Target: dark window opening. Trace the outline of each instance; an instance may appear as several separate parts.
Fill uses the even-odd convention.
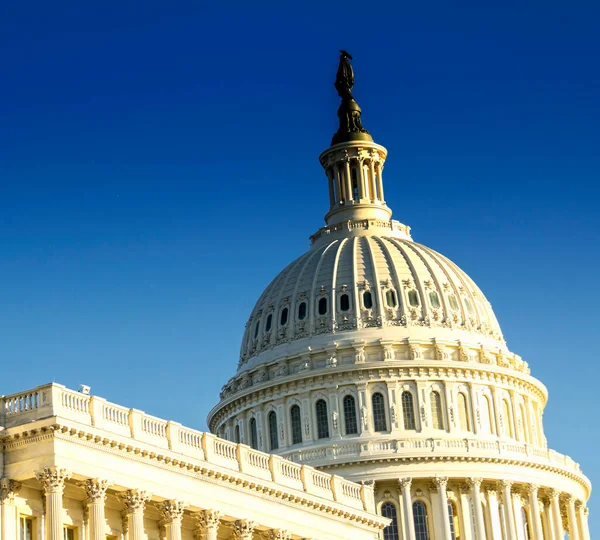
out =
[[[282,310],[280,318],[280,325],[283,326],[287,324],[288,318],[288,309],[287,307]]]
[[[271,330],[272,322],[272,314],[269,314],[267,318],[266,323],[265,331],[268,332]]]
[[[318,304],[318,311],[319,315],[325,315],[327,312],[327,298],[320,298]]]
[[[349,296],[350,295],[344,294],[340,296],[340,310],[345,312],[349,310],[350,307],[350,303]]]
[[[367,291],[363,293],[363,303],[365,308],[370,310],[373,306],[373,304],[371,292]]]
[[[307,314],[307,306],[306,302],[303,302],[299,305],[298,310],[298,318],[299,320],[303,320],[306,318]]]

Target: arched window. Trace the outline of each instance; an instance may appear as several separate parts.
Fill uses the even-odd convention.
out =
[[[455,506],[453,502],[449,501],[448,504],[448,511],[450,530],[451,536],[451,540],[456,540],[458,535],[460,535],[460,530],[458,520],[458,514],[456,510]]]
[[[236,443],[240,443],[241,442],[240,435],[240,427],[239,425],[235,425],[234,434],[234,440]]]
[[[358,201],[359,199],[358,191],[357,174],[357,170],[354,166],[351,170],[352,192],[352,197],[354,201]]]
[[[471,431],[471,427],[470,418],[468,410],[467,398],[464,393],[459,393],[457,397],[458,402],[458,406],[459,428],[463,431]]]
[[[524,407],[522,403],[521,403],[519,407],[520,415],[520,419],[522,434],[522,440],[526,442],[528,442],[529,438],[528,434],[526,418]]]
[[[474,313],[472,305],[469,299],[465,298],[464,297],[464,302],[468,312],[471,315],[475,314]]]
[[[320,399],[316,402],[315,406],[317,425],[317,433],[319,439],[328,438],[329,436],[329,428],[327,408],[327,405],[324,399]]]
[[[307,313],[307,303],[305,302],[301,302],[298,307],[298,320],[302,320],[306,319]]]
[[[396,293],[392,290],[387,290],[386,293],[386,301],[387,305],[391,308],[395,308],[397,305]]]
[[[260,320],[256,322],[254,334],[254,338],[257,338],[259,332],[260,326]]]
[[[456,297],[452,294],[451,293],[448,297],[448,299],[451,309],[452,309],[456,311],[459,309],[458,303]]]
[[[342,294],[340,297],[340,310],[345,312],[349,310],[350,306],[350,302],[349,295],[347,294]]]
[[[281,326],[285,326],[287,324],[288,318],[288,308],[286,307],[281,311],[280,320],[280,324]]]
[[[356,408],[355,399],[352,395],[346,395],[343,400],[343,405],[345,425],[345,435],[358,434],[358,428]]]
[[[372,397],[372,403],[374,426],[374,430],[377,432],[383,432],[387,431],[387,424],[385,412],[385,404],[383,395],[380,393],[375,393]]]
[[[279,446],[278,444],[277,421],[277,419],[275,411],[271,411],[268,415],[269,436],[270,446],[270,450],[277,450]]]
[[[384,540],[399,540],[397,514],[396,508],[394,504],[390,502],[384,502],[381,507],[381,515],[391,520],[391,523],[385,528],[383,532],[383,536]]]
[[[503,422],[504,427],[503,430],[505,436],[512,438],[513,436],[512,419],[510,410],[510,406],[507,400],[503,398],[503,417],[504,415]]]
[[[298,444],[302,443],[302,436],[301,413],[299,405],[293,405],[290,409],[291,430],[292,434],[292,444]]]
[[[373,306],[372,295],[370,291],[365,291],[363,294],[363,304],[366,310],[367,309],[371,309]]]
[[[417,293],[415,290],[411,290],[408,292],[408,296],[409,304],[413,307],[418,307],[419,305],[419,298]]]
[[[440,393],[436,391],[432,391],[430,395],[431,407],[432,423],[433,429],[444,429],[444,421],[442,407],[442,402]]]
[[[522,522],[523,532],[523,536],[524,540],[531,540],[530,528],[529,524],[528,515],[526,509],[523,507],[521,507]]]
[[[265,332],[269,332],[271,330],[272,324],[272,314],[269,314],[267,318],[266,323]]]
[[[325,315],[327,312],[327,298],[323,297],[319,299],[318,304],[318,311],[319,315]]]
[[[440,306],[439,297],[437,293],[438,292],[432,291],[429,294],[430,302],[432,307],[435,308],[439,308]]]
[[[483,433],[491,434],[495,434],[494,423],[494,419],[492,414],[490,402],[489,397],[484,395],[482,397],[480,402],[481,406],[481,417],[482,429]]]
[[[401,398],[402,402],[402,407],[404,423],[404,430],[416,430],[416,421],[415,417],[413,396],[411,392],[407,391],[404,391]]]
[[[257,426],[256,419],[251,417],[250,422],[250,433],[251,441],[250,439],[251,447],[254,449],[258,449],[258,441]]]
[[[413,504],[413,514],[415,533],[415,540],[429,540],[428,524],[427,513],[427,509],[424,502],[420,501],[415,501]]]

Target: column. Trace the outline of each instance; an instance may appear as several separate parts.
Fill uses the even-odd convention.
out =
[[[562,540],[564,537],[564,530],[560,511],[560,507],[559,498],[560,492],[555,489],[549,489],[548,494],[550,499],[550,503],[552,523],[552,527],[554,532],[554,536],[556,540]]]
[[[105,540],[106,536],[105,511],[105,505],[106,493],[108,486],[108,480],[101,480],[96,478],[87,480],[78,484],[78,486],[84,489],[86,496],[86,501],[88,513],[89,540]]]
[[[8,478],[2,478],[0,481],[0,540],[12,540],[18,537],[19,527],[17,509],[15,505],[15,497],[20,490],[21,484]]]
[[[173,500],[166,500],[160,504],[159,508],[162,518],[161,523],[165,528],[166,540],[181,540],[181,522],[184,510],[187,505],[181,501]]]
[[[379,199],[382,203],[384,200],[383,188],[382,177],[383,163],[379,161],[378,165],[377,170],[378,168],[377,177],[377,184]]]
[[[590,536],[588,522],[588,508],[579,500],[576,504],[576,508],[579,522],[580,540],[590,540]]]
[[[447,485],[448,479],[447,477],[434,477],[433,482],[438,491],[439,500],[441,507],[441,511],[443,530],[443,540],[452,540],[449,515],[448,510]]]
[[[236,520],[233,525],[233,538],[236,540],[252,540],[253,535],[256,524],[252,521],[248,520]]]
[[[221,512],[214,510],[204,510],[193,515],[197,522],[197,530],[200,534],[196,537],[202,540],[217,540],[218,534],[218,530],[220,523]]]
[[[481,496],[481,488],[482,478],[471,478],[470,483],[472,490],[473,504],[475,516],[475,523],[478,540],[486,540],[486,533]]]
[[[485,491],[486,491],[490,520],[490,529],[493,537],[488,540],[502,540],[502,528],[501,519],[499,511],[498,495],[497,490],[492,487],[488,487]]]
[[[529,498],[530,516],[533,537],[543,539],[543,531],[541,519],[538,495],[539,486],[535,484],[531,484],[527,486]]]
[[[332,167],[328,167],[326,171],[326,172],[328,179],[329,194],[330,200],[330,207],[333,207],[335,203],[334,188],[333,182],[334,182],[333,172],[333,168]]]
[[[512,488],[512,482],[504,480],[500,482],[502,490],[504,511],[506,522],[506,526],[507,540],[517,540],[518,538],[516,532],[514,511],[514,507],[511,490]]]
[[[414,520],[412,506],[411,488],[412,478],[404,478],[399,480],[399,486],[401,490],[404,510],[405,524],[405,540],[416,540],[414,525]]]
[[[364,159],[359,157],[356,161],[358,172],[357,179],[358,195],[359,201],[365,198],[365,191],[364,186],[365,182],[364,167]]]
[[[376,177],[375,168],[375,161],[372,156],[369,162],[370,177],[369,175],[369,183],[370,199],[373,200],[377,199],[377,193],[375,185],[375,175]]]
[[[353,195],[351,178],[350,165],[350,159],[346,156],[343,161],[344,161],[344,172],[345,172],[344,176],[345,190],[346,194],[345,201],[347,203],[353,199]]]
[[[136,490],[129,490],[119,495],[119,498],[125,506],[125,513],[127,520],[127,526],[129,535],[128,540],[146,540],[144,529],[144,510],[146,502],[150,499],[150,495],[146,491],[134,489]]]
[[[70,474],[64,469],[54,466],[35,473],[36,477],[42,485],[44,489],[46,501],[46,540],[63,540],[62,499],[65,481],[70,478]]]
[[[577,521],[575,509],[575,500],[572,495],[569,494],[564,497],[567,507],[567,514],[569,533],[569,540],[580,540],[580,538]]]

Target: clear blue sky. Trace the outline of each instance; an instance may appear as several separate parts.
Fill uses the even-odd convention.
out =
[[[0,9],[0,249],[0,354],[4,395],[53,380],[75,388],[83,382],[105,398],[204,430],[206,413],[217,400],[220,387],[235,370],[244,322],[261,291],[279,270],[308,247],[308,236],[321,225],[328,198],[325,178],[317,159],[336,129],[337,98],[333,85],[340,47],[355,55],[356,93],[365,126],[389,151],[385,179],[387,199],[398,219],[412,226],[415,239],[452,258],[475,279],[492,303],[511,349],[522,356],[551,393],[544,419],[550,446],[577,459],[592,480],[600,481],[597,374],[599,305],[600,48],[598,3],[532,3],[487,7],[439,2],[407,6],[400,3],[75,2],[5,2]],[[591,502],[592,532],[600,532],[600,506]]]

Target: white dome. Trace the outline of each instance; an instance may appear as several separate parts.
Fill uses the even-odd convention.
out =
[[[271,282],[257,302],[248,321],[241,349],[240,371],[284,355],[296,354],[310,346],[318,347],[324,335],[331,342],[331,334],[340,334],[339,339],[358,337],[371,341],[378,337],[400,341],[407,338],[457,340],[477,340],[488,348],[505,349],[500,327],[488,301],[472,279],[450,260],[429,248],[412,241],[401,225],[397,230],[379,230],[377,236],[363,230],[359,236],[335,238],[321,237],[310,250],[288,266]]]

